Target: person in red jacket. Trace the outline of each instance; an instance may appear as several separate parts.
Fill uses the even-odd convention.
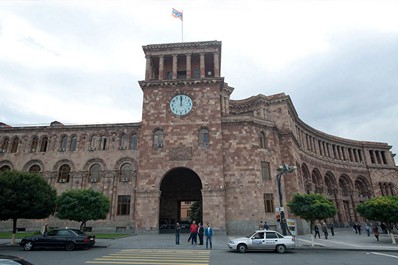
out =
[[[193,221],[190,227],[191,240],[191,244],[197,244],[197,240],[198,226],[197,226],[195,221]]]

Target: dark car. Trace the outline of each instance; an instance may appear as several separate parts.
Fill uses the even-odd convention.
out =
[[[95,244],[95,236],[90,236],[78,229],[64,228],[60,229],[54,229],[47,232],[43,235],[36,235],[28,237],[23,238],[19,244],[24,250],[29,251],[35,248],[63,248],[69,251],[73,250],[76,248],[83,248],[87,249],[91,247]]]
[[[18,264],[25,265],[33,265],[33,264],[23,259],[24,258],[8,255],[0,255],[0,264],[15,265],[20,265]]]

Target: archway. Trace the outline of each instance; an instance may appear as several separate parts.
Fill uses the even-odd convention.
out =
[[[193,170],[186,168],[181,167],[170,170],[164,177],[160,186],[161,195],[160,199],[159,216],[159,233],[170,233],[174,232],[175,224],[177,222],[182,222],[187,225],[182,227],[183,231],[188,231],[188,225],[190,220],[185,217],[187,216],[182,216],[184,206],[188,205],[188,209],[191,203],[198,203],[202,212],[202,183],[198,175]]]

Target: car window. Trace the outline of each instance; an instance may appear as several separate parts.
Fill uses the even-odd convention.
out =
[[[259,233],[254,234],[253,239],[263,239],[264,237],[264,233],[263,232],[259,232]]]
[[[270,239],[274,238],[278,238],[276,234],[274,233],[276,232],[266,232],[266,238],[268,239],[272,238]]]
[[[76,234],[79,235],[85,235],[85,233],[78,229],[70,229],[72,230],[68,230],[71,231],[71,232]]]
[[[277,237],[280,238],[284,238],[284,236],[278,233],[276,233]]]
[[[60,230],[57,232],[57,236],[63,236],[64,237],[69,236],[69,232],[66,230]]]
[[[45,234],[48,236],[55,236],[56,235],[58,230],[52,230],[48,232]]]

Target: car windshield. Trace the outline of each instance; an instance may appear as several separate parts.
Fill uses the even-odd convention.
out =
[[[70,231],[72,231],[79,235],[85,235],[85,233],[78,229],[70,229]]]

